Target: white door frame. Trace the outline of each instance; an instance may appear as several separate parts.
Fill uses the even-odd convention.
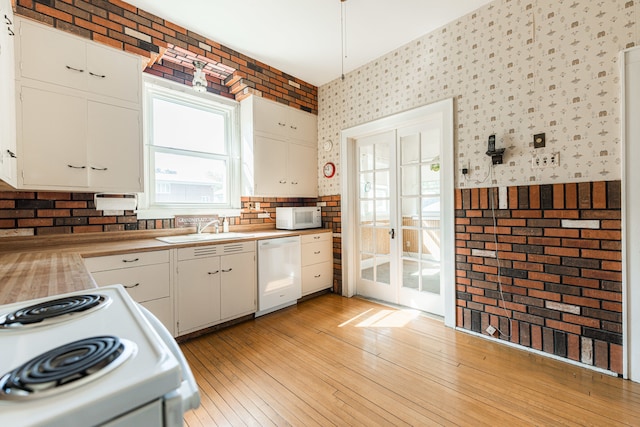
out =
[[[342,247],[342,273],[343,295],[349,297],[354,295],[357,276],[357,236],[355,232],[357,216],[355,205],[357,194],[357,180],[355,164],[355,140],[372,134],[421,123],[427,117],[435,113],[442,113],[444,122],[441,152],[442,175],[441,194],[450,196],[441,199],[442,219],[442,238],[441,242],[442,258],[442,268],[441,273],[447,285],[444,290],[444,322],[446,326],[455,327],[455,240],[454,179],[454,156],[453,97],[444,100],[386,117],[367,123],[343,130],[341,134],[341,156],[340,169],[341,183]]]
[[[640,234],[640,194],[637,187],[640,182],[640,122],[638,118],[640,114],[640,46],[621,52],[622,98],[621,106],[623,150],[622,151],[622,222],[623,298],[623,377],[640,383],[640,314],[640,243],[637,238]],[[629,78],[632,74],[637,77]]]

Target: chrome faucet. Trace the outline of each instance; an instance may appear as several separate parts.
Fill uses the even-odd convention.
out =
[[[212,224],[215,224],[215,233],[218,234],[219,232],[219,227],[220,223],[219,219],[215,219],[208,222],[203,225],[202,223],[198,223],[197,228],[197,234],[201,234],[203,230],[207,227]]]

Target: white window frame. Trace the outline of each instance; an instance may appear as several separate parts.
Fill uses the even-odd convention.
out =
[[[138,197],[139,201],[137,213],[138,219],[163,219],[172,218],[176,215],[187,215],[218,214],[222,216],[239,216],[241,205],[240,199],[241,187],[240,105],[238,102],[213,94],[195,92],[191,87],[154,76],[144,74],[143,79],[143,127],[145,190]],[[228,127],[229,135],[228,149],[229,159],[228,169],[229,203],[224,205],[219,204],[201,205],[153,205],[152,194],[154,182],[151,175],[152,171],[151,122],[151,102],[155,96],[166,99],[172,99],[187,105],[192,104],[207,108],[227,110],[231,122]]]

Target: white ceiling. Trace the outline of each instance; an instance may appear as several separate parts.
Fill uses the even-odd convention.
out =
[[[341,76],[341,0],[125,0],[130,4],[190,30],[314,85],[320,86]],[[346,57],[344,61],[345,74],[492,1],[485,0],[346,0]]]

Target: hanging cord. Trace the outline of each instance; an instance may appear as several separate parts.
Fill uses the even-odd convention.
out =
[[[347,42],[346,39],[347,36],[346,31],[347,20],[346,11],[346,0],[341,0],[341,80],[343,81],[345,80],[344,69],[344,61],[347,56],[346,49]]]
[[[490,199],[490,203],[491,207],[494,231],[495,256],[497,263],[498,291],[499,289],[500,298],[502,302],[502,307],[509,321],[509,331],[512,331],[512,319],[508,309],[507,309],[502,287],[501,278],[501,265],[499,256],[497,232],[497,222],[495,210],[494,193],[493,188],[489,187]],[[509,339],[511,338],[511,334],[505,334],[498,326],[496,329],[502,337]],[[494,179],[494,165],[491,164],[489,173],[492,177],[492,182]]]

